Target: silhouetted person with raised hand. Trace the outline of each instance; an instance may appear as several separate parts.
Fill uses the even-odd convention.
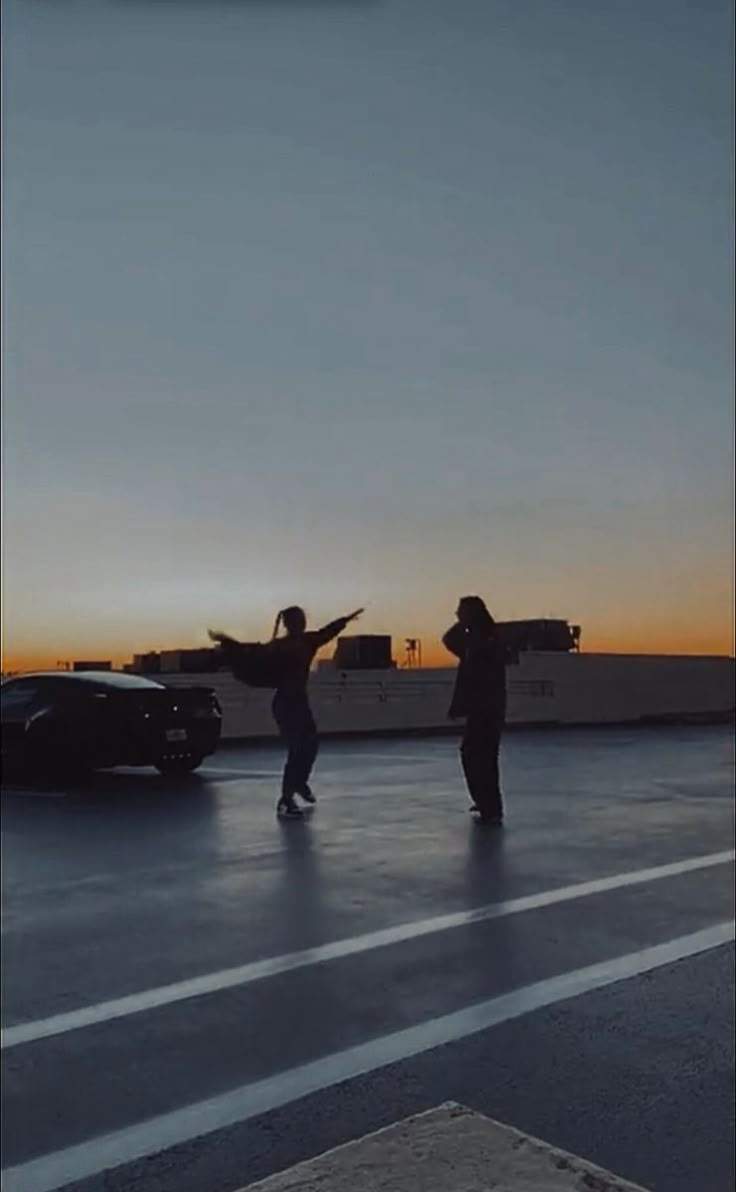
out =
[[[276,690],[272,705],[273,714],[288,751],[282,781],[282,791],[277,810],[288,816],[302,814],[294,799],[295,794],[312,804],[316,801],[309,785],[309,781],[319,748],[317,729],[309,702],[307,686],[311,665],[317,651],[340,634],[350,622],[360,616],[362,609],[337,619],[317,630],[308,631],[306,615],[300,606],[292,606],[281,611],[277,616],[272,639],[283,653],[283,676]],[[284,637],[278,638],[280,626],[284,628]]]
[[[498,826],[503,823],[503,805],[499,775],[499,752],[506,711],[506,690],[505,669],[507,653],[498,633],[495,622],[482,599],[477,596],[465,596],[458,602],[456,622],[443,637],[443,644],[459,661],[454,692],[449,714],[451,718],[465,718],[465,729],[460,749],[462,765],[474,812],[481,823]]]
[[[300,817],[302,812],[296,801],[296,796],[313,805],[316,801],[309,782],[319,746],[317,729],[309,702],[307,687],[311,665],[318,650],[341,633],[349,623],[361,615],[361,608],[314,631],[307,630],[307,620],[304,610],[297,605],[280,610],[276,618],[271,643],[257,648],[271,656],[266,666],[273,671],[274,680],[254,681],[253,685],[275,687],[272,710],[279,731],[287,747],[287,756],[282,779],[281,793],[277,806],[278,813],[286,818]],[[210,631],[210,636],[235,658],[239,648],[248,649],[223,633]],[[244,682],[252,681],[244,674]],[[283,625],[284,635],[278,635]]]

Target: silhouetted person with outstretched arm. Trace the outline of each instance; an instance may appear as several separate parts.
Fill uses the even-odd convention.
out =
[[[498,634],[495,623],[483,600],[477,596],[465,596],[458,602],[456,622],[443,637],[444,646],[459,659],[455,688],[449,714],[451,718],[465,718],[465,728],[460,749],[462,765],[472,805],[481,823],[500,826],[503,821],[503,805],[499,775],[499,752],[506,711],[506,692],[505,669],[507,654]]]
[[[337,619],[317,630],[308,631],[306,615],[301,607],[291,606],[278,613],[268,650],[273,652],[277,675],[272,706],[273,715],[281,735],[287,746],[287,757],[283,773],[281,792],[277,807],[278,814],[288,817],[299,817],[302,813],[296,801],[296,795],[311,804],[317,802],[308,782],[319,748],[317,729],[309,702],[307,686],[311,665],[317,651],[341,633],[351,621],[361,615],[362,609]],[[227,650],[240,644],[223,633],[211,632],[210,636]],[[283,636],[278,636],[282,625],[285,631]]]

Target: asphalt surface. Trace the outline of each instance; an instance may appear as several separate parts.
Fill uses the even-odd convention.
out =
[[[508,735],[502,759],[509,820],[502,832],[477,827],[467,813],[454,744],[450,740],[326,743],[317,770],[318,807],[301,823],[275,820],[280,754],[276,749],[223,749],[191,780],[171,782],[146,771],[105,774],[84,790],[3,790],[3,1027],[12,1028],[91,1006],[92,1021],[75,1029],[63,1023],[3,1050],[3,1164],[6,1189],[63,1186],[67,1168],[49,1159],[79,1146],[88,1175],[72,1185],[81,1192],[230,1190],[424,1108],[455,1099],[581,1155],[659,1192],[730,1192],[734,1185],[734,949],[728,942],[575,995],[476,1031],[385,1064],[384,1039],[451,1014],[464,1023],[467,1008],[624,956],[635,966],[646,950],[733,920],[733,864],[728,860],[621,884],[620,875],[711,856],[733,848],[734,737],[729,729],[526,731]],[[303,957],[288,970],[221,978],[232,968],[348,940],[335,954]],[[214,974],[209,990],[190,997],[169,991],[110,1012],[109,1001]],[[209,1117],[212,1099],[244,1088],[243,1116]],[[537,894],[537,903],[471,922],[463,912]],[[121,1155],[145,1155],[109,1169],[100,1139],[126,1129]],[[368,1044],[366,1071],[345,1081],[343,1057]],[[547,892],[609,878],[611,887],[549,899]],[[399,942],[355,941],[357,936],[409,924]],[[157,1130],[173,1117],[180,1141],[161,1150]],[[308,1097],[299,1082],[306,1064],[320,1073]],[[278,1107],[258,1112],[268,1087]],[[449,913],[458,919],[450,927],[433,921]]]

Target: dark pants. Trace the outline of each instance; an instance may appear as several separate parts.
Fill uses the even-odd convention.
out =
[[[291,798],[297,793],[302,793],[308,787],[309,779],[318,751],[318,738],[316,726],[305,689],[279,690],[274,697],[272,707],[273,714],[281,735],[287,747],[287,756],[282,779],[282,797]]]
[[[483,712],[468,714],[460,750],[463,770],[471,799],[482,815],[494,818],[502,817],[503,807],[499,775],[499,752],[504,718]]]

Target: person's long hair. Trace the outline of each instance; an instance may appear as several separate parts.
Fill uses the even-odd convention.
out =
[[[491,636],[496,635],[496,623],[482,598],[476,595],[469,595],[461,598],[460,603],[469,615],[469,620],[473,629]]]
[[[298,633],[304,632],[306,625],[306,615],[303,609],[299,606],[290,606],[279,611],[276,617],[271,640],[276,640],[282,623],[287,634]]]

